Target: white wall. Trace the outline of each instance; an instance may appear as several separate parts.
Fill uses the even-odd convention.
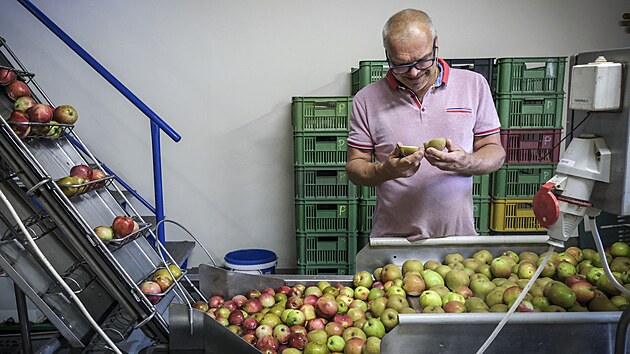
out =
[[[449,58],[547,56],[566,56],[583,51],[630,46],[630,37],[618,23],[623,12],[628,11],[627,0],[433,1],[301,1],[279,0],[260,1],[88,0],[35,0],[35,4],[183,136],[178,144],[162,134],[163,162],[167,217],[182,223],[197,235],[219,261],[230,249],[258,247],[272,249],[279,255],[280,268],[292,268],[295,260],[293,165],[293,144],[290,110],[291,96],[349,95],[349,69],[361,60],[383,59],[380,31],[388,16],[406,7],[419,7],[432,15],[439,34],[441,56]],[[55,104],[73,104],[80,112],[77,131],[93,152],[152,202],[153,201],[149,121],[16,1],[3,0],[0,10],[0,32]],[[194,265],[208,260],[199,249],[190,261]],[[186,238],[173,228],[167,227],[169,239]]]

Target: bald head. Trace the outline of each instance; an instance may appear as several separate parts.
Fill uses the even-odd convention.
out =
[[[428,14],[422,11],[414,9],[405,9],[395,14],[389,18],[384,27],[382,32],[383,44],[386,50],[388,49],[391,43],[404,41],[419,35],[430,34],[431,38],[435,39],[437,33],[434,27],[431,19]]]

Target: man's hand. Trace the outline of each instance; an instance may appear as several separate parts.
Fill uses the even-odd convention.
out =
[[[403,177],[409,177],[415,174],[419,169],[421,160],[424,156],[424,150],[422,147],[417,151],[410,155],[402,157],[400,146],[402,144],[398,143],[395,149],[377,169],[377,171],[387,177],[387,179],[393,179]]]
[[[464,151],[460,146],[453,146],[451,140],[447,138],[446,143],[446,150],[440,151],[434,148],[429,148],[425,151],[424,156],[430,164],[444,171],[457,171],[461,172],[467,170],[470,164],[469,154]]]

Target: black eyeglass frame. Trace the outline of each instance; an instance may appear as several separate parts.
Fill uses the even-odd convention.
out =
[[[411,69],[411,67],[415,67],[418,70],[424,70],[428,69],[433,66],[437,58],[437,53],[438,47],[436,44],[436,39],[434,39],[433,44],[433,58],[424,59],[417,61],[413,63],[397,65],[392,65],[391,59],[390,59],[386,49],[385,53],[387,61],[391,67],[389,69],[396,74],[403,74],[408,73]],[[400,71],[400,69],[405,69],[404,71]],[[424,64],[426,63],[431,63],[428,65]]]

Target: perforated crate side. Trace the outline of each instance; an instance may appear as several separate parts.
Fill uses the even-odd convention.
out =
[[[377,81],[385,77],[389,67],[389,65],[386,60],[364,60],[359,62],[359,68],[351,68],[351,94],[354,95],[361,89],[369,84]]]
[[[315,264],[298,264],[297,269],[298,274],[307,275],[351,275],[355,273],[356,268],[354,263],[346,264],[331,265]]]
[[[505,163],[514,164],[523,164],[532,163],[536,164],[549,163],[555,163],[559,162],[561,133],[563,129],[508,129],[501,131],[501,141],[506,153]]]
[[[312,232],[353,232],[357,231],[357,200],[324,201],[318,200],[296,200],[296,221],[297,231],[305,233]]]
[[[489,173],[484,175],[479,175],[473,176],[473,197],[490,197],[490,192],[491,176]]]
[[[528,199],[532,199],[535,194],[543,184],[554,176],[556,164],[506,164],[493,173],[492,182],[492,197],[497,198]]]
[[[566,57],[530,57],[528,58],[500,58],[496,60],[497,72],[497,87],[496,91],[498,94],[509,93],[562,93],[564,82]]]
[[[294,156],[295,166],[300,167],[344,167],[347,160],[347,133],[341,132],[335,132],[331,133],[313,133],[309,134],[301,133],[294,134]]]
[[[490,205],[490,197],[477,197],[473,199],[473,213],[475,225],[476,232],[480,235],[488,235],[490,230],[489,229]]]
[[[502,129],[558,129],[562,128],[562,119],[564,94],[536,95],[497,94],[495,102]]]
[[[352,97],[348,96],[328,96],[324,97],[292,97],[292,118],[293,128],[295,133],[312,132],[348,131],[349,127],[349,121],[352,104]]]
[[[359,203],[359,231],[364,233],[368,233],[372,230],[372,226],[373,216],[375,211],[376,201],[374,200],[361,200]]]
[[[336,264],[347,263],[354,260],[357,252],[357,233],[301,233],[297,232],[298,258],[298,262],[304,264],[316,263],[319,264]]]
[[[472,71],[476,72],[480,74],[486,79],[488,83],[491,88],[493,87],[492,82],[493,78],[494,64],[494,58],[460,58],[456,59],[444,59],[447,64],[452,68],[463,69]]]
[[[297,199],[354,199],[358,198],[358,187],[351,182],[348,177],[344,167],[295,167],[295,190]]]
[[[532,199],[492,199],[491,206],[490,229],[494,231],[503,232],[530,232],[545,231],[546,229],[541,226],[535,217],[532,205]]]

